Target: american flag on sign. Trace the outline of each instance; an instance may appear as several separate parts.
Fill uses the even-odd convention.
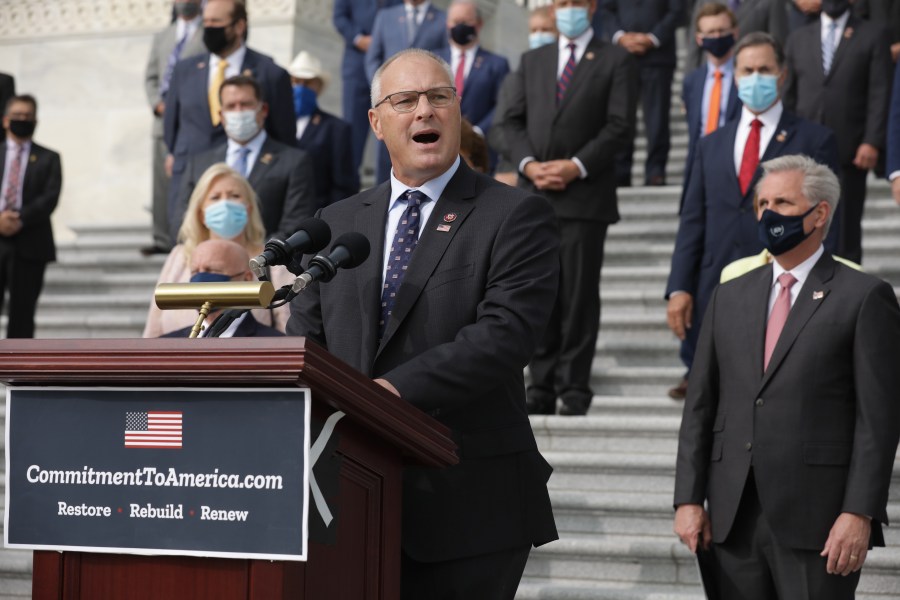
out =
[[[150,411],[148,412],[126,412],[125,439],[124,444],[126,448],[182,448],[182,431],[183,420],[181,411]]]

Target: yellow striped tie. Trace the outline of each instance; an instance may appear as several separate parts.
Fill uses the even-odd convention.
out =
[[[225,71],[228,66],[227,60],[220,60],[208,91],[208,96],[210,111],[210,115],[213,126],[218,126],[220,122],[220,111],[221,107],[219,95],[219,90],[225,79]]]

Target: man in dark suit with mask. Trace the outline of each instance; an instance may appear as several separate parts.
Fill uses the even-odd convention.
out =
[[[34,315],[47,263],[55,260],[56,256],[51,220],[51,215],[58,203],[62,179],[60,155],[32,141],[37,121],[37,103],[34,97],[27,95],[14,96],[7,102],[3,118],[3,127],[6,132],[6,141],[0,147],[0,258],[0,310],[5,291],[9,291],[7,338],[34,338]]]
[[[325,345],[331,353],[452,429],[461,462],[447,469],[408,467],[404,470],[401,577],[401,599],[412,600],[435,597],[513,599],[531,547],[557,539],[546,483],[551,470],[538,451],[526,410],[523,370],[546,324],[558,284],[558,241],[551,210],[544,198],[499,183],[468,168],[459,156],[461,114],[448,64],[429,52],[409,48],[392,57],[374,74],[370,120],[376,138],[385,141],[393,166],[391,180],[320,211],[336,238],[348,231],[361,231],[373,245],[367,262],[323,285],[313,284],[294,300],[287,331]]]
[[[204,42],[210,53],[187,58],[176,64],[170,83],[164,116],[164,137],[171,156],[171,175],[168,212],[170,231],[177,232],[179,226],[177,204],[180,180],[189,157],[223,143],[226,138],[220,115],[219,87],[227,78],[238,75],[248,75],[257,80],[262,91],[262,99],[268,106],[265,128],[270,136],[281,143],[293,145],[295,140],[295,124],[292,92],[288,74],[270,58],[247,47],[244,42],[248,24],[245,4],[239,0],[208,0],[203,12]]]
[[[802,117],[829,127],[834,131],[838,146],[842,195],[840,211],[837,215],[839,232],[838,254],[857,263],[862,262],[862,234],[861,225],[867,188],[866,183],[868,172],[876,167],[885,150],[892,72],[889,31],[881,24],[869,22],[852,15],[850,0],[823,0],[821,16],[815,22],[799,29],[790,36],[786,48],[788,75],[784,95],[785,106]]]
[[[530,364],[529,412],[553,415],[557,409],[557,398],[561,399],[560,415],[585,415],[592,401],[591,370],[599,327],[600,303],[598,292],[607,227],[618,221],[615,158],[633,136],[637,95],[637,69],[635,59],[623,49],[595,37],[589,23],[596,7],[594,0],[556,0],[553,13],[560,35],[558,42],[524,53],[517,71],[510,76],[504,88],[509,94],[502,113],[495,116],[495,128],[499,128],[520,176],[520,187],[545,194],[554,208],[561,236],[561,278],[558,296],[547,331]]]
[[[718,597],[734,600],[785,598],[804,600],[852,600],[870,547],[885,545],[881,526],[887,523],[887,501],[900,429],[900,407],[896,395],[900,385],[900,307],[890,284],[835,261],[822,245],[841,191],[833,171],[805,156],[788,155],[763,163],[764,174],[756,189],[760,235],[775,261],[717,287],[705,315],[680,431],[675,486],[675,531],[692,552],[713,544]]]

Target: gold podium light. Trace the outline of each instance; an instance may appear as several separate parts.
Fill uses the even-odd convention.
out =
[[[154,296],[156,304],[161,310],[182,309],[195,309],[199,311],[198,317],[190,333],[189,338],[197,338],[201,330],[204,321],[212,309],[237,308],[248,309],[269,307],[275,292],[272,282],[267,281],[257,282],[207,282],[168,284],[158,284]]]
[[[258,282],[209,282],[187,283],[164,283],[157,286],[154,297],[157,305],[161,310],[182,309],[198,309],[206,303],[215,308],[266,308],[270,304],[275,292],[272,282],[266,281]]]

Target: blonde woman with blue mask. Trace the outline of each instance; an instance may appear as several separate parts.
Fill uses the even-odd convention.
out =
[[[178,243],[169,254],[163,266],[157,283],[185,283],[191,281],[191,254],[198,244],[209,239],[226,239],[242,245],[251,257],[263,252],[265,230],[261,219],[256,195],[247,180],[224,163],[217,163],[208,168],[198,181],[190,198],[178,236]],[[143,334],[144,338],[155,337],[192,325],[197,317],[196,311],[188,310],[161,311],[152,300]],[[253,311],[253,316],[261,323],[275,328],[283,332],[289,317],[289,305],[273,310],[259,309]],[[276,288],[292,282],[294,278],[285,267],[273,267],[269,276]]]

